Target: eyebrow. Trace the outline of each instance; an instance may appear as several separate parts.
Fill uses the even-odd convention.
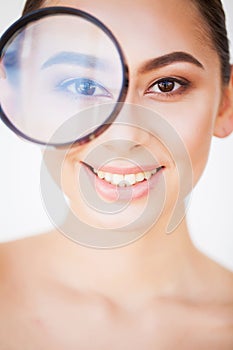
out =
[[[150,71],[168,66],[168,65],[180,62],[185,62],[193,64],[198,67],[202,69],[204,69],[204,67],[195,57],[188,53],[184,52],[172,52],[172,53],[158,57],[154,59],[148,61],[140,68],[139,72],[141,73],[145,73]]]
[[[42,65],[41,69],[45,69],[50,67],[54,65],[65,64],[71,65],[71,66],[75,65],[80,66],[85,68],[100,69],[102,70],[106,68],[107,64],[106,60],[100,58],[92,55],[80,53],[65,51],[58,53],[51,57]]]

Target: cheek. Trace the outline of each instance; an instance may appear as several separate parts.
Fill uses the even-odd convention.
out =
[[[61,178],[61,187],[64,194],[70,199],[74,196],[74,192],[76,192],[77,186],[76,176],[75,171],[75,166],[72,161],[71,163],[67,158],[62,165]]]
[[[187,118],[186,122],[182,123],[182,125],[177,126],[177,130],[180,134],[189,155],[192,167],[193,175],[193,180],[194,184],[196,184],[202,173],[206,165],[208,158],[213,133],[215,117],[216,117],[218,108],[214,101],[208,101],[208,99],[201,99],[195,106],[195,108],[190,109]]]
[[[161,104],[158,111],[163,117],[165,121],[169,123],[173,130],[174,142],[170,142],[169,136],[163,135],[162,137],[166,143],[171,145],[169,149],[182,179],[186,179],[192,173],[192,181],[193,185],[196,184],[202,173],[207,162],[215,124],[215,120],[217,116],[221,98],[220,82],[213,79],[211,82],[204,84],[193,93],[181,102],[179,102],[168,104]]]
[[[78,184],[79,180],[79,173],[81,165],[79,162],[81,155],[79,151],[73,152],[72,148],[71,147],[71,151],[67,153],[66,157],[65,157],[62,165],[62,169],[61,184],[62,190],[67,196],[71,200],[77,199],[79,196]]]
[[[63,160],[61,166],[61,186],[62,190],[67,196],[72,202],[72,200],[76,201],[80,196],[80,192],[79,186],[80,178],[79,178],[81,166],[81,161],[84,160],[90,146],[89,144],[86,145],[74,146],[67,150],[63,155]]]

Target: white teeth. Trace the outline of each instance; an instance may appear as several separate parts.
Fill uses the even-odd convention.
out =
[[[101,171],[97,171],[99,172],[96,172],[98,176],[100,179],[104,179],[105,175],[105,173]]]
[[[126,182],[127,183],[130,185],[134,185],[136,182],[136,178],[135,174],[126,174],[125,176],[124,174],[124,179]]]
[[[112,182],[113,174],[109,173],[105,173],[104,178],[107,182],[111,183]]]
[[[117,174],[113,174],[112,181],[111,183],[114,185],[120,185],[120,183],[124,181],[124,175]]]
[[[136,179],[136,182],[142,182],[145,178],[145,177],[144,173],[140,172],[142,173],[139,173],[135,175]]]
[[[145,179],[148,180],[151,178],[152,174],[151,172],[146,172],[144,173],[145,175]]]
[[[145,180],[149,180],[153,175],[157,173],[157,169],[155,169],[151,171],[142,172],[134,174],[124,174],[126,175],[120,174],[116,174],[100,171],[95,170],[97,169],[93,169],[94,173],[101,179],[103,179],[107,182],[120,187],[124,187],[131,186],[137,183],[141,182]]]

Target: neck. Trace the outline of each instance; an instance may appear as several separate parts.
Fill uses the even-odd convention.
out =
[[[81,246],[64,237],[61,233],[54,232],[50,235],[48,246],[54,250],[51,258],[51,251],[50,256],[53,276],[64,284],[78,290],[87,290],[101,294],[115,300],[122,300],[128,296],[133,303],[132,296],[137,300],[149,297],[149,295],[166,296],[172,295],[176,293],[186,278],[183,273],[189,274],[191,267],[191,261],[194,256],[196,251],[189,237],[187,226],[184,220],[172,234],[168,235],[161,230],[155,227],[143,237],[135,242],[124,247],[106,250],[89,248]]]

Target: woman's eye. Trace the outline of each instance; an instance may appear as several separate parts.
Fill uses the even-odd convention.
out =
[[[165,78],[166,79],[161,79],[153,84],[154,85],[151,85],[147,91],[147,93],[153,93],[163,95],[173,95],[179,92],[181,93],[188,85],[188,82],[186,81],[182,81],[177,79]]]
[[[66,92],[71,93],[74,95],[78,96],[82,95],[84,97],[111,97],[111,94],[102,85],[98,83],[93,80],[86,78],[79,78],[73,79],[73,78],[64,81],[58,85],[59,90],[62,91]]]

